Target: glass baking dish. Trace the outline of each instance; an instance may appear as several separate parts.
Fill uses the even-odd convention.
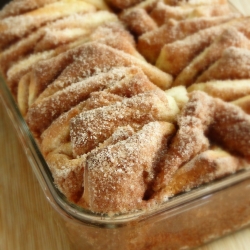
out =
[[[235,231],[250,225],[250,197],[248,194],[250,190],[250,168],[242,170],[235,174],[209,184],[200,187],[194,190],[172,198],[164,204],[153,210],[112,217],[94,214],[88,211],[69,203],[53,184],[53,179],[49,169],[34,140],[7,86],[2,78],[0,78],[0,98],[15,128],[33,170],[48,200],[52,206],[61,216],[61,220],[75,249],[83,250],[85,249],[92,250],[105,249],[109,250],[118,249],[130,250],[159,249],[190,249],[201,245]]]
[[[103,215],[98,215],[71,204],[58,190],[53,183],[53,178],[49,169],[7,86],[0,76],[0,98],[15,128],[31,166],[42,188],[47,199],[60,216],[60,222],[65,228],[74,249],[79,250],[113,250],[117,249],[124,250],[154,250],[162,249],[166,250],[177,249],[191,249],[199,246],[250,225],[250,197],[248,194],[250,191],[250,168],[240,171],[235,174],[214,182],[202,186],[191,191],[172,198],[154,210],[110,217]]]

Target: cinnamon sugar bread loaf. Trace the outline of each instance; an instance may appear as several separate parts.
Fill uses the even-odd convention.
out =
[[[31,0],[13,0],[0,11],[0,70],[22,114],[35,138],[50,169],[56,186],[66,197],[69,201],[97,213],[126,213],[157,206],[171,197],[248,167],[250,154],[250,19],[232,11],[226,0],[197,1],[165,0],[128,0],[124,1],[114,0],[49,0],[45,1]]]

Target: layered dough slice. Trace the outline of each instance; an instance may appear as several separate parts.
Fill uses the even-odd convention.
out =
[[[95,42],[87,43],[49,60],[44,61],[37,65],[33,70],[31,78],[34,80],[33,85],[33,89],[39,97],[37,101],[49,96],[62,89],[78,81],[95,74],[107,71],[114,67],[120,67],[135,66],[141,68],[150,80],[156,85],[164,89],[168,88],[172,82],[172,77],[146,62],[119,50],[115,49],[103,44]],[[53,68],[49,67],[54,64]],[[46,70],[46,76],[44,73]]]
[[[153,106],[153,100],[157,97],[162,104],[162,99],[169,102],[172,110],[168,110],[174,120],[174,112],[180,112],[173,98],[166,96],[165,92],[149,81],[142,70],[134,67],[130,68],[115,68],[106,73],[100,74],[86,79],[85,83],[89,83],[89,88],[81,88],[77,90],[73,96],[81,89],[85,94],[84,100],[66,112],[61,114],[58,118],[54,119],[51,125],[43,132],[38,140],[40,147],[52,173],[56,185],[59,189],[70,201],[77,202],[81,196],[83,189],[83,179],[86,154],[92,150],[112,144],[126,138],[135,132],[131,125],[135,125],[135,121],[127,120],[127,124],[125,130],[119,128],[119,122],[115,121],[113,129],[103,140],[99,140],[97,144],[80,154],[75,148],[72,138],[74,134],[80,132],[71,129],[72,124],[77,117],[82,116],[86,116],[90,113],[98,113],[98,110],[103,109],[108,110],[115,106],[120,107],[125,103],[131,104],[136,100],[142,98],[146,106]],[[145,117],[139,115],[135,106],[132,111],[137,120],[137,130],[142,127],[146,121]],[[153,115],[157,108],[150,110],[145,110],[144,113],[148,112],[147,116],[149,121],[156,119],[158,114]],[[97,92],[92,92],[86,95],[86,91],[92,88],[92,91],[95,85]],[[52,104],[53,112],[58,112]],[[90,124],[90,128],[94,131],[94,127]],[[101,120],[99,124],[103,124],[105,121]],[[151,101],[151,96],[156,97]],[[123,107],[124,110],[129,108]],[[143,99],[140,95],[144,95]],[[102,118],[98,117],[99,121]],[[165,116],[168,114],[162,114]]]
[[[38,134],[44,131],[51,123],[55,119],[62,113],[68,111],[72,107],[76,105],[80,102],[88,98],[92,92],[113,88],[112,92],[114,93],[117,91],[113,90],[118,86],[122,86],[126,85],[132,89],[134,84],[135,80],[138,80],[137,86],[142,85],[145,90],[158,89],[156,86],[151,83],[140,69],[134,68],[114,68],[107,72],[105,72],[89,77],[84,80],[74,83],[60,90],[49,96],[35,102],[28,110],[26,117],[26,119],[31,129],[34,133]],[[139,92],[139,86],[138,89]]]
[[[186,67],[187,67],[194,58],[201,53],[217,39],[222,33],[230,28],[234,28],[238,31],[242,33],[249,39],[250,35],[249,28],[249,18],[237,18],[225,23],[209,28],[201,30],[183,39],[164,45],[158,58],[155,65],[164,71],[167,72],[175,77]]]
[[[157,29],[157,27],[158,27],[156,23],[150,16],[145,9],[141,8],[133,8],[125,11],[120,15],[120,19],[124,22],[130,31],[137,37],[142,35],[143,34],[151,31]]]
[[[13,44],[0,53],[0,69],[8,84],[14,96],[16,97],[18,84],[22,76],[31,70],[34,65],[38,62],[50,58],[90,40],[90,34],[92,34],[95,29],[105,23],[111,23],[115,22],[118,26],[118,18],[113,14],[107,11],[94,11],[95,7],[93,7],[94,9],[90,11],[83,12],[79,9],[69,15],[62,16],[61,18],[53,20],[37,28],[31,30],[30,34],[21,36],[19,40],[15,40]],[[127,41],[128,35],[124,38],[127,48],[130,44],[130,51],[135,51],[134,44]],[[124,27],[120,24],[119,28],[125,33]]]
[[[75,155],[80,156],[95,148],[112,134],[117,127],[130,125],[136,132],[144,125],[155,120],[172,122],[174,121],[179,110],[176,104],[170,101],[167,95],[160,95],[152,91],[137,95],[133,97],[126,99],[120,103],[118,103],[86,112],[84,112],[73,118],[71,122],[71,141]]]
[[[70,127],[71,119],[83,112],[105,106],[113,104],[117,102],[121,102],[124,97],[117,95],[104,91],[99,91],[91,93],[88,99],[80,103],[63,114],[53,121],[51,125],[42,133],[39,142],[39,144],[43,153],[45,157],[49,154],[54,152],[58,152],[59,147],[60,148],[60,152],[65,154],[73,158],[73,153],[70,138]],[[70,151],[68,150],[70,144]],[[60,130],[60,133],[57,132]]]
[[[161,1],[146,1],[124,10],[123,10],[119,17],[125,23],[128,28],[138,39],[137,47],[140,52],[147,60],[153,64],[156,62],[161,50],[164,45],[184,38],[203,29],[215,26],[241,16],[241,15],[232,11],[226,1],[223,3],[218,3],[214,5],[203,3],[200,5],[194,5],[190,2],[183,4],[177,1],[173,3]]]
[[[85,80],[74,83],[69,86],[64,88],[56,93],[44,98],[40,101],[36,101],[28,110],[26,117],[27,122],[29,126],[34,133],[40,133],[44,131],[52,122],[52,121],[71,108],[75,106],[82,101],[88,98],[91,93],[106,88],[110,83],[110,85],[120,81],[121,79],[126,77],[125,73],[128,73],[127,78],[131,78],[134,75],[127,71],[117,70],[112,72],[102,73],[93,76],[85,79]]]
[[[39,29],[31,34],[27,37],[14,44],[0,55],[0,64],[2,72],[6,77],[9,85],[12,90],[15,89],[18,84],[19,79],[26,73],[32,69],[33,65],[42,60],[48,59],[77,46],[80,44],[90,40],[89,36],[95,29],[104,23],[109,22],[116,22],[118,21],[116,16],[106,11],[92,12],[94,13],[76,14],[62,19],[49,24]]]
[[[47,33],[40,42],[37,42],[35,48],[39,48],[38,52],[33,52],[33,54],[26,59],[25,58],[21,59],[19,63],[14,64],[8,72],[8,76],[12,71],[14,79],[28,71],[29,77],[26,76],[18,82],[17,97],[19,99],[24,99],[28,97],[26,101],[30,106],[41,92],[49,85],[48,81],[49,77],[45,79],[43,77],[43,72],[47,71],[47,76],[51,71],[50,62],[53,62],[55,75],[60,74],[60,73],[66,65],[72,62],[72,53],[70,52],[55,58],[55,56],[87,42],[93,41],[97,41],[117,49],[123,51],[140,59],[143,57],[135,50],[135,43],[132,37],[117,20],[116,16],[107,12],[100,11],[95,13],[90,13],[78,18],[78,16],[72,19],[77,23],[70,23],[70,25],[77,26],[77,29],[83,28],[79,34],[81,36],[75,41],[71,42],[72,38],[71,33],[66,30],[67,36],[65,39],[61,39],[59,46],[52,50],[39,52],[41,48],[45,49],[55,43],[53,37],[50,37],[51,43],[47,38]],[[0,62],[6,65],[6,63],[15,60],[12,52],[17,56],[22,57],[23,54],[21,49],[16,48],[14,51],[10,51],[3,54],[0,58]],[[29,95],[22,96],[23,88],[29,88]],[[27,48],[32,48],[32,44],[27,43],[22,43],[22,47]],[[47,54],[54,59],[43,62]],[[35,64],[25,63],[31,59],[29,58],[35,58]],[[19,64],[25,65],[18,71],[15,71]],[[55,26],[59,24],[65,24],[65,20],[61,20],[63,21],[57,22]],[[89,23],[89,17],[97,21]],[[9,81],[9,85],[15,85],[13,81]],[[78,25],[78,21],[81,20],[82,25]],[[124,38],[121,43],[118,38]],[[23,106],[21,102],[19,106]]]
[[[228,15],[215,17],[205,17],[195,18],[183,20],[178,21],[171,19],[160,27],[150,32],[148,32],[139,37],[137,46],[138,50],[142,53],[147,60],[154,64],[156,61],[164,45],[174,42],[174,41],[183,39],[186,37],[204,29],[221,24],[221,23],[225,23],[231,20],[235,17],[234,13]]]
[[[3,19],[7,17],[20,15],[29,12],[33,11],[33,10],[41,8],[49,4],[55,3],[58,2],[67,2],[64,0],[12,0],[12,1],[5,5],[2,9],[0,13],[0,19]],[[109,9],[105,1],[101,0],[83,0],[83,2],[89,3],[94,6],[99,10],[107,10]]]
[[[222,56],[225,49],[232,46],[240,48],[250,49],[250,40],[241,33],[234,28],[230,28],[225,31],[209,46],[201,53],[190,62],[175,79],[173,83],[173,86],[183,85],[188,87],[191,84],[196,81],[197,77],[204,71],[212,64],[218,60]],[[211,78],[217,79],[212,76]]]
[[[190,92],[190,99],[184,107],[177,121],[179,128],[171,143],[158,175],[154,184],[154,190],[164,197],[164,191],[172,177],[181,166],[189,161],[198,154],[209,149],[210,143],[211,142],[219,144],[229,152],[249,160],[250,158],[249,148],[250,144],[250,116],[248,115],[237,106],[209,96],[203,92],[198,91]]]
[[[52,123],[52,124],[42,135],[40,141],[41,149],[51,171],[55,184],[58,188],[67,198],[70,202],[78,202],[83,193],[84,171],[86,155],[76,159],[73,155],[72,146],[70,140],[70,123],[71,119],[82,112],[111,104],[122,100],[122,97],[113,94],[100,92],[91,94],[90,98],[78,105],[62,115]]]
[[[166,44],[162,47],[161,51],[156,61],[156,66],[162,70],[169,73],[175,77],[201,52],[215,40],[222,32],[230,27],[231,22],[219,25],[206,29],[199,31],[181,40],[178,40],[174,42]]]
[[[211,96],[222,99],[223,100],[229,102],[234,101],[247,95],[250,95],[250,79],[243,79],[239,80],[213,80],[203,83],[196,83],[187,88],[188,93],[189,92],[197,90],[203,91],[205,92]]]
[[[3,7],[0,13],[0,19],[1,19],[12,16],[16,16],[33,10],[39,8],[43,7],[45,5],[53,3],[59,1],[57,0],[18,0],[14,0],[10,2]]]
[[[118,22],[118,18],[114,14],[107,11],[96,11],[98,12],[93,12],[81,14],[75,13],[75,14],[56,21],[56,22],[50,24],[43,28],[40,32],[43,32],[43,36],[38,43],[34,45],[34,51],[37,52],[53,49],[56,47],[72,42],[76,42],[76,40],[83,39],[87,39],[90,35],[95,29],[103,24],[111,22]]]
[[[132,34],[133,34],[137,37],[145,33],[153,30],[157,28],[158,26],[157,24],[150,15],[150,12],[154,9],[158,2],[158,0],[147,0],[139,3],[129,8],[124,9],[119,15],[120,20],[122,20],[128,28]]]
[[[250,76],[250,50],[248,49],[234,47],[230,47],[226,49],[225,49],[223,53],[222,57],[213,64],[204,72],[197,78],[196,82],[205,82],[214,79],[220,80],[235,79],[248,79]]]
[[[67,134],[63,135],[59,134],[58,130],[63,123],[69,128],[70,124],[70,119],[84,111],[108,105],[114,102],[122,101],[124,96],[128,98],[145,92],[152,91],[158,92],[162,90],[160,90],[152,83],[146,78],[142,71],[136,68],[118,68],[109,72],[109,75],[114,74],[119,72],[124,74],[121,80],[113,81],[104,88],[103,88],[98,92],[91,93],[86,101],[81,102],[67,112],[58,117],[41,135],[41,147],[44,154],[46,155],[50,152],[55,150],[59,147],[62,142],[65,142],[70,139],[69,130]],[[165,95],[162,92],[161,95]],[[62,131],[65,131],[62,127]]]
[[[87,156],[84,176],[84,193],[83,198],[88,204],[91,210],[101,213],[126,213],[131,211],[135,211],[144,207],[148,188],[154,177],[157,165],[161,157],[161,153],[167,145],[167,141],[174,131],[174,126],[166,122],[151,122],[142,127],[142,129],[128,138],[117,143],[95,151]]]
[[[200,5],[196,6],[188,4],[179,6],[174,6],[168,5],[161,1],[159,1],[156,6],[150,13],[151,18],[160,26],[167,22],[169,19],[182,20],[191,18],[204,17],[220,16],[229,14],[231,11],[230,7],[229,7],[228,3],[224,4],[204,5]]]
[[[89,38],[90,41],[96,41],[100,43],[104,44],[116,49],[120,50],[138,58],[138,59],[145,60],[141,54],[137,51],[135,42],[134,38],[120,22],[107,22],[106,20],[106,23],[100,26],[95,30],[92,33]]]
[[[176,172],[165,188],[163,192],[165,197],[171,197],[178,194],[189,191],[192,189],[221,178],[235,173],[235,172],[248,166],[247,162],[242,158],[233,156],[227,152],[223,150],[219,149],[210,149],[201,153],[196,156],[190,161],[183,166],[178,170]]]
[[[5,48],[17,40],[24,37],[34,30],[51,21],[76,13],[84,13],[97,10],[94,6],[83,1],[73,0],[71,1],[60,1],[48,4],[42,7],[20,15],[15,16],[11,16],[0,20],[0,34],[1,32],[0,41],[0,48],[1,50]]]

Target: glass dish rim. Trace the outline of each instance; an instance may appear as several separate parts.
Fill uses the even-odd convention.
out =
[[[85,209],[83,209],[69,202],[64,196],[56,187],[53,182],[53,177],[45,160],[40,151],[38,146],[17,106],[17,105],[4,79],[0,73],[0,99],[2,100],[3,106],[7,109],[10,119],[16,130],[32,169],[47,198],[52,206],[59,212],[70,218],[82,223],[88,224],[93,226],[113,228],[124,226],[132,222],[146,220],[175,208],[178,208],[195,200],[203,198],[216,192],[243,181],[246,179],[250,178],[250,168],[244,169],[236,173],[223,178],[201,186],[185,193],[183,193],[172,198],[160,205],[156,208],[145,211],[131,212],[133,213],[111,216],[107,215],[97,214]]]

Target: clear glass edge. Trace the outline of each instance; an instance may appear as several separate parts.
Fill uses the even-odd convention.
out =
[[[159,208],[146,211],[140,211],[129,214],[112,216],[96,214],[70,203],[59,191],[54,184],[52,176],[48,166],[41,153],[34,139],[11,94],[3,77],[0,74],[0,99],[7,110],[10,118],[17,132],[33,171],[48,200],[54,209],[58,211],[62,215],[69,217],[78,221],[84,223],[94,226],[103,227],[118,227],[123,226],[132,221],[142,221],[168,211],[174,208],[180,207],[190,202],[204,197],[222,189],[225,189],[242,181],[250,178],[250,168],[239,171],[239,172],[224,178],[202,186],[183,194],[177,196],[170,199],[158,207]]]

